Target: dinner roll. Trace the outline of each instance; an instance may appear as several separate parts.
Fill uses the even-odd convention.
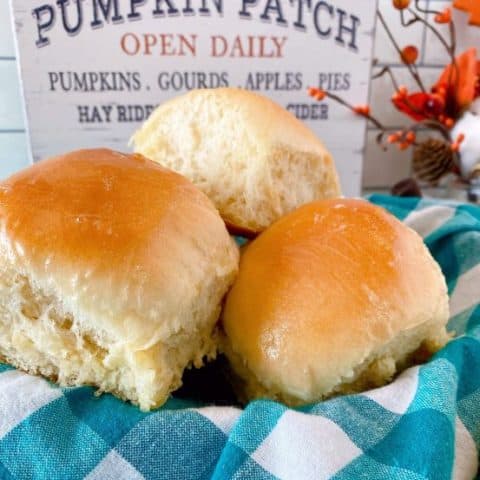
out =
[[[227,299],[223,317],[224,349],[239,381],[237,385],[243,400],[265,397],[296,405],[314,402],[336,394],[355,392],[384,384],[399,370],[441,348],[449,339],[445,328],[449,315],[447,289],[441,270],[431,256],[419,235],[382,209],[361,200],[338,199],[309,203],[281,219],[246,247],[241,259],[239,275]]]
[[[227,223],[239,229],[256,232],[263,230],[281,216],[301,205],[313,200],[340,196],[340,190],[336,170],[331,156],[316,136],[289,112],[267,98],[245,90],[229,88],[196,90],[163,104],[155,110],[147,121],[132,138],[136,151],[186,176],[212,200]]]
[[[215,324],[219,314],[221,300],[235,277],[238,267],[238,251],[226,230],[224,223],[210,201],[186,179],[138,155],[130,156],[108,150],[82,150],[38,163],[0,183],[0,358],[30,373],[44,375],[64,386],[89,384],[137,404],[145,410],[160,406],[180,384],[183,370],[190,365],[201,366],[205,357],[214,357],[216,349]]]

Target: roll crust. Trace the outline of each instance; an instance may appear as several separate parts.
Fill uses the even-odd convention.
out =
[[[0,186],[1,257],[2,261],[0,306],[6,313],[0,321],[0,354],[10,362],[29,371],[55,377],[63,385],[92,384],[106,391],[111,391],[148,409],[162,404],[171,391],[179,386],[182,370],[192,364],[201,365],[204,356],[213,356],[217,349],[212,334],[219,311],[221,300],[236,274],[238,251],[226,230],[224,223],[208,198],[184,178],[138,155],[127,155],[103,149],[78,151],[38,163],[2,182]]]
[[[431,353],[442,347],[448,339],[445,327],[449,316],[447,289],[443,275],[419,236],[384,210],[361,200],[336,199],[311,203],[282,218],[246,247],[241,259],[239,275],[227,299],[223,320],[225,350],[237,375],[241,378],[244,398],[254,398],[259,396],[280,399],[294,405],[316,401],[334,394],[361,390],[384,383],[411,360],[414,352],[420,349]]]

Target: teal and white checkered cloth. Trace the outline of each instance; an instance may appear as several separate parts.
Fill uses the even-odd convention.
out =
[[[391,385],[361,394],[342,397],[297,410],[269,401],[255,401],[245,409],[205,406],[173,399],[161,410],[147,415],[107,394],[97,399],[90,388],[60,389],[39,378],[29,376],[4,366],[0,367],[0,479],[7,479],[142,479],[270,479],[319,480],[328,478],[381,480],[390,479],[414,480],[473,479],[477,474],[480,439],[480,209],[472,206],[375,196],[369,200],[386,208],[421,234],[446,275],[451,297],[451,318],[449,326],[458,336],[425,365],[407,370]]]

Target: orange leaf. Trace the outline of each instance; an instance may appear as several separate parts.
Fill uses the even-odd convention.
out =
[[[477,80],[476,85],[475,98],[480,97],[480,61],[478,61],[477,64]]]
[[[455,0],[453,6],[458,9],[463,10],[470,13],[470,18],[469,23],[472,25],[480,26],[480,2],[477,0]]]
[[[446,88],[447,103],[454,101],[456,104],[451,107],[453,111],[451,113],[455,115],[470,104],[475,97],[475,89],[477,78],[477,69],[476,48],[471,48],[456,58],[456,67],[450,64],[446,67],[436,84],[432,90],[437,91],[443,87]]]
[[[416,93],[406,96],[399,96],[392,99],[392,101],[397,109],[407,115],[415,121],[421,121],[431,117],[426,108],[427,104],[431,98],[430,94],[422,93]]]

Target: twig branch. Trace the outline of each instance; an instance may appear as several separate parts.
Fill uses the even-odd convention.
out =
[[[415,7],[420,13],[427,14],[427,15],[430,14],[436,15],[442,12],[432,9],[423,9],[421,6],[420,1],[422,0],[415,0]]]
[[[356,107],[337,95],[324,90],[325,97],[329,98],[342,105],[353,112],[364,117],[379,129],[380,131],[377,137],[377,143],[384,144],[383,139],[386,134],[393,131],[398,130],[398,127],[388,126],[385,125],[370,113],[365,112],[359,113]],[[439,132],[446,141],[450,141],[449,131],[442,123],[434,119],[426,119],[413,123],[400,130],[402,136],[405,136],[408,132],[413,131],[415,132],[420,129],[425,127]],[[413,145],[419,145],[415,141],[410,144]],[[383,74],[388,71],[384,69],[382,70]]]
[[[456,29],[453,21],[449,21],[449,28],[450,44],[437,28],[411,8],[408,8],[409,12],[413,15],[413,19],[408,24],[404,24],[403,19],[403,11],[401,11],[402,19],[402,25],[407,26],[416,22],[420,22],[436,36],[446,50],[450,58],[450,63],[452,67],[449,74],[448,87],[451,87],[455,93],[458,84],[459,76],[459,71],[456,59]],[[443,12],[431,9],[422,9],[420,5],[420,0],[415,0],[415,6],[418,11],[426,15],[441,15]]]
[[[386,66],[378,73],[371,78],[375,80],[379,78],[386,74],[388,74],[396,91],[398,92],[400,88],[400,87],[390,67]],[[415,105],[411,103],[408,97],[403,98],[403,100],[406,106],[408,106],[413,112],[424,115],[423,114],[423,112],[418,109]]]
[[[377,15],[385,30],[387,34],[398,54],[401,59],[402,57],[402,51],[400,47],[393,36],[380,10],[377,10]],[[426,93],[426,90],[420,77],[411,64],[406,64],[407,68],[418,85],[422,92]]]
[[[333,100],[349,109],[358,115],[360,115],[367,119],[372,123],[379,129],[383,130],[384,128],[381,122],[369,113],[363,113],[359,114],[356,110],[355,107],[337,95],[327,91],[325,91],[325,96]]]
[[[425,128],[425,127],[430,129],[435,130],[442,134],[443,138],[448,141],[450,141],[449,131],[440,121],[430,119],[426,119],[411,125],[410,129],[417,130],[421,128]]]
[[[424,18],[418,15],[413,9],[409,8],[409,12],[414,16],[414,23],[420,22],[428,28],[437,38],[442,44],[445,48],[450,57],[454,59],[454,50],[452,53],[452,45],[449,45],[447,41],[439,31],[439,30]],[[453,25],[453,22],[450,22],[450,25]],[[404,25],[407,26],[409,25]]]
[[[380,78],[386,74],[388,74],[396,91],[398,91],[400,87],[390,67],[389,66],[385,66],[379,73],[375,74],[372,78],[374,80]]]

